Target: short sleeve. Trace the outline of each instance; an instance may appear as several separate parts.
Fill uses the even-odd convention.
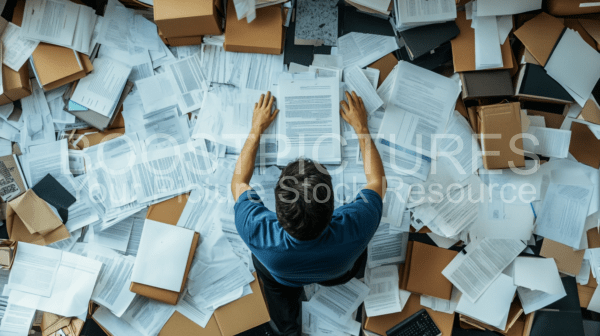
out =
[[[354,201],[343,206],[337,209],[334,215],[341,216],[343,230],[351,239],[370,240],[379,226],[382,217],[383,203],[381,197],[376,192],[369,189],[364,189],[359,191]]]
[[[236,227],[241,237],[246,241],[252,233],[255,228],[250,226],[256,226],[259,218],[264,217],[265,213],[270,212],[263,203],[255,190],[250,189],[241,194],[234,206],[235,222]]]

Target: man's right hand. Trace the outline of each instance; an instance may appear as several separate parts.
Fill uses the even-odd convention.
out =
[[[351,94],[346,91],[345,94],[348,101],[341,101],[340,113],[342,117],[346,122],[352,126],[357,134],[369,134],[367,119],[367,113],[362,99],[353,91]]]

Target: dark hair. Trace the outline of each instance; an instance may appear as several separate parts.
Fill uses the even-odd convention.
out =
[[[282,171],[278,182],[275,188],[276,212],[280,225],[293,237],[299,240],[304,241],[316,239],[330,223],[334,208],[334,198],[331,177],[324,166],[311,160],[301,158],[288,164]]]

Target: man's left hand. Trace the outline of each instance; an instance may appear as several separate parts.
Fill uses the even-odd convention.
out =
[[[269,90],[266,95],[262,94],[259,102],[255,104],[252,121],[252,128],[251,133],[259,135],[265,132],[265,131],[275,119],[279,111],[278,109],[272,112],[275,98]]]

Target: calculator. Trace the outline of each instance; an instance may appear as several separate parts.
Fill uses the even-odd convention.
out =
[[[420,310],[408,318],[387,331],[386,336],[442,336],[441,332],[428,313],[424,308]]]

